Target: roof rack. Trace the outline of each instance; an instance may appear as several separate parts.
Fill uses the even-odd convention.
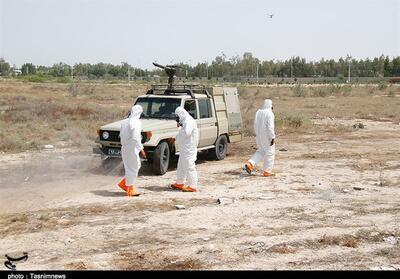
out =
[[[195,96],[194,94],[205,94],[208,98],[212,97],[206,89],[204,85],[190,84],[174,84],[172,87],[168,85],[164,84],[155,84],[153,85],[152,85],[150,90],[145,94],[150,95],[179,95],[181,94],[190,95],[194,100]]]
[[[163,95],[170,95],[185,94],[190,95],[194,100],[196,94],[205,94],[209,99],[212,96],[208,92],[204,86],[195,84],[173,84],[175,74],[178,68],[181,68],[177,65],[168,65],[164,66],[154,62],[153,65],[162,69],[164,69],[169,78],[168,79],[168,85],[158,84],[152,85],[151,89],[145,94],[149,95],[152,94],[156,94],[161,91]]]

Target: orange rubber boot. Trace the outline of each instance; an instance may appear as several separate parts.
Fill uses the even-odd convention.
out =
[[[123,178],[118,184],[119,187],[126,192],[128,191],[128,187],[126,185],[126,178]]]
[[[180,184],[174,183],[170,185],[171,188],[177,190],[182,190],[185,186],[184,184]]]
[[[128,190],[127,191],[127,195],[130,196],[139,196],[140,194],[141,193],[137,192],[135,187],[133,186],[127,186]]]
[[[198,191],[194,188],[190,186],[186,186],[182,188],[182,191],[185,192],[196,192]]]
[[[245,168],[248,174],[251,175],[254,169],[254,165],[252,163],[248,162],[245,164]]]
[[[266,171],[264,171],[263,176],[266,177],[275,176],[275,173]]]

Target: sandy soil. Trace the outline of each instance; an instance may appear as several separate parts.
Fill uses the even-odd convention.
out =
[[[29,260],[17,264],[17,270],[40,269],[292,269],[400,269],[400,126],[389,122],[362,121],[366,127],[334,137],[323,134],[297,137],[285,135],[278,136],[277,150],[284,148],[288,151],[277,151],[276,162],[276,177],[264,179],[259,172],[250,177],[242,170],[243,164],[254,151],[254,138],[246,138],[243,142],[231,145],[228,157],[223,162],[199,160],[197,167],[199,175],[200,193],[184,193],[171,190],[167,187],[175,178],[174,168],[162,177],[152,175],[146,165],[142,168],[139,180],[140,197],[130,198],[120,191],[116,184],[123,174],[122,162],[103,168],[98,157],[93,157],[89,150],[57,149],[0,156],[0,254],[19,254],[25,251],[29,253]],[[345,125],[352,126],[357,120],[329,120]],[[185,209],[177,210],[174,205],[184,205]]]

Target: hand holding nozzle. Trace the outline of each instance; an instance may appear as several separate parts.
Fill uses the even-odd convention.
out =
[[[177,127],[183,126],[182,125],[182,123],[181,125],[180,120],[178,116],[176,117]]]
[[[171,138],[167,140],[168,144],[170,145],[174,145],[176,140],[175,138]]]
[[[140,152],[140,156],[144,159],[147,159],[147,156],[143,148]]]

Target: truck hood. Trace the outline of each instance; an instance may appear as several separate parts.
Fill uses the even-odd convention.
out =
[[[176,125],[176,121],[171,119],[165,120],[167,119],[140,119],[142,123],[142,131],[151,131],[160,130],[177,129]],[[121,122],[124,120],[120,120],[103,126],[99,129],[104,130],[119,131],[121,126]]]

